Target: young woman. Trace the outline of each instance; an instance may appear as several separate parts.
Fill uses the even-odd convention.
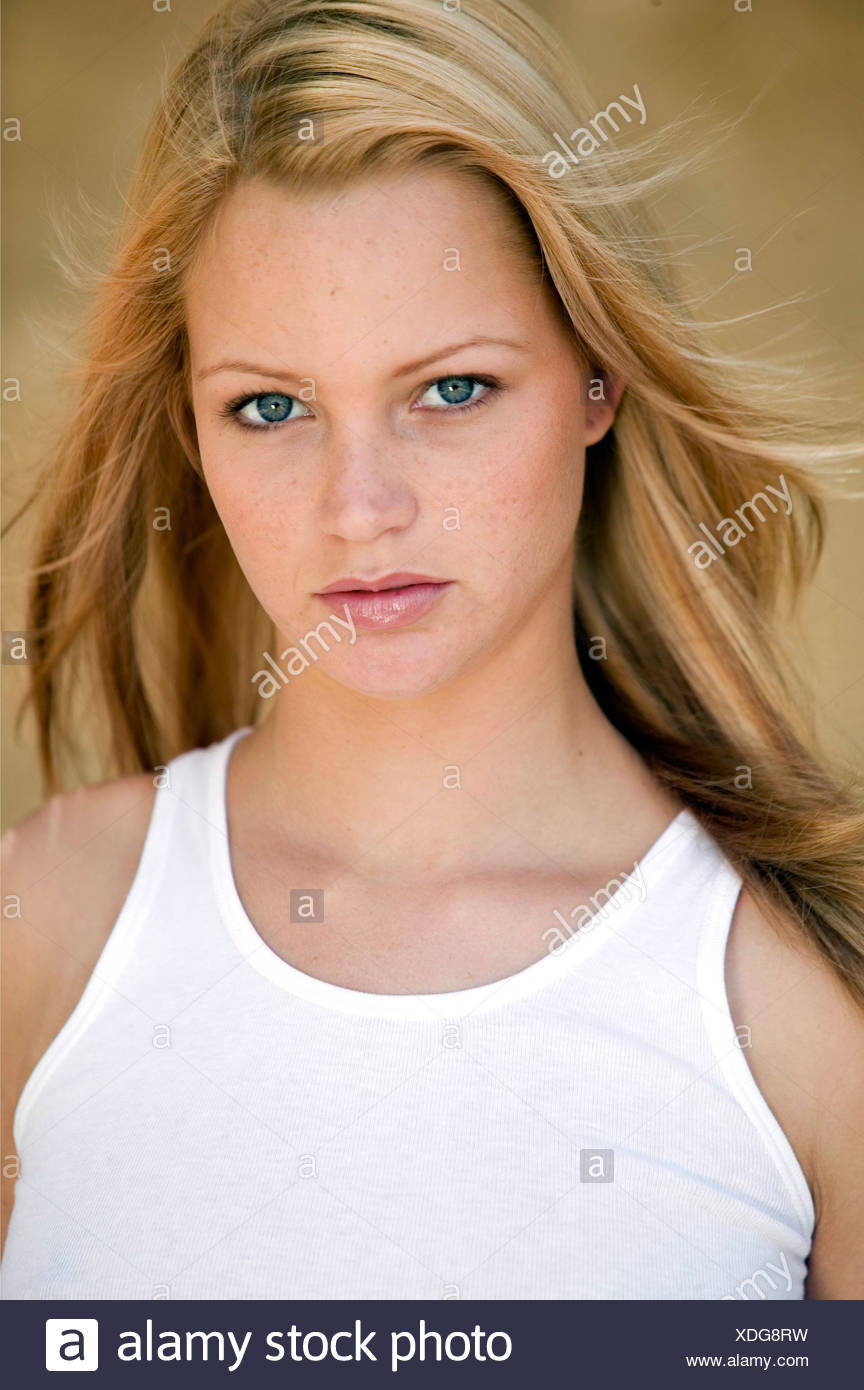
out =
[[[603,145],[564,174],[548,157],[552,133],[598,129],[553,35],[514,0],[451,9],[425,0],[257,0],[220,10],[173,77],[145,146],[118,250],[94,309],[81,403],[54,462],[27,627],[38,634],[31,670],[49,802],[9,836],[7,937],[6,1168],[19,1173],[3,1268],[7,1298],[301,1298],[846,1299],[863,1295],[861,1166],[864,969],[864,813],[851,779],[830,771],[814,746],[774,629],[782,600],[806,579],[822,540],[816,461],[847,457],[850,449],[766,406],[767,386],[703,345],[678,300],[622,152]],[[118,778],[62,794],[55,767],[71,717],[66,671],[78,650],[90,656]]]

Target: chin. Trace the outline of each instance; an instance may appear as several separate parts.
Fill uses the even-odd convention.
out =
[[[428,643],[421,641],[405,641],[411,634],[404,633],[399,635],[376,634],[365,650],[358,651],[338,669],[332,668],[327,672],[330,678],[356,693],[379,699],[395,700],[416,698],[430,693],[448,682],[456,674],[452,654],[428,650]]]

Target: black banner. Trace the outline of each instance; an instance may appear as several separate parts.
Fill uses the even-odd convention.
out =
[[[118,1387],[171,1382],[180,1386],[409,1386],[444,1385],[447,1381],[482,1387],[530,1387],[534,1381],[591,1382],[612,1389],[645,1382],[668,1386],[696,1386],[749,1373],[824,1387],[847,1384],[859,1365],[863,1310],[858,1302],[741,1302],[731,1309],[723,1302],[571,1302],[483,1301],[433,1305],[413,1301],[351,1302],[207,1301],[70,1301],[62,1302],[10,1302],[0,1305],[6,1384],[29,1387],[50,1383],[54,1371],[88,1370],[96,1382]]]

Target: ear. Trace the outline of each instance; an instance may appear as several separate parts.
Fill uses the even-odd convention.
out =
[[[612,424],[625,387],[623,380],[598,367],[592,367],[585,376],[586,407],[585,422],[585,445],[595,444],[606,435]]]

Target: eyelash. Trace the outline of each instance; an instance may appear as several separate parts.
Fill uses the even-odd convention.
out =
[[[431,387],[443,381],[462,378],[487,387],[487,392],[473,401],[451,407],[431,408],[434,413],[442,415],[466,414],[489,403],[504,389],[498,379],[487,375],[472,373],[453,373],[431,379],[423,385],[420,392],[421,397]],[[297,421],[288,420],[270,424],[261,424],[245,419],[239,412],[247,405],[264,395],[277,394],[284,395],[293,400],[289,393],[260,391],[242,395],[226,403],[218,412],[221,417],[233,419],[236,424],[245,429],[272,432]]]

